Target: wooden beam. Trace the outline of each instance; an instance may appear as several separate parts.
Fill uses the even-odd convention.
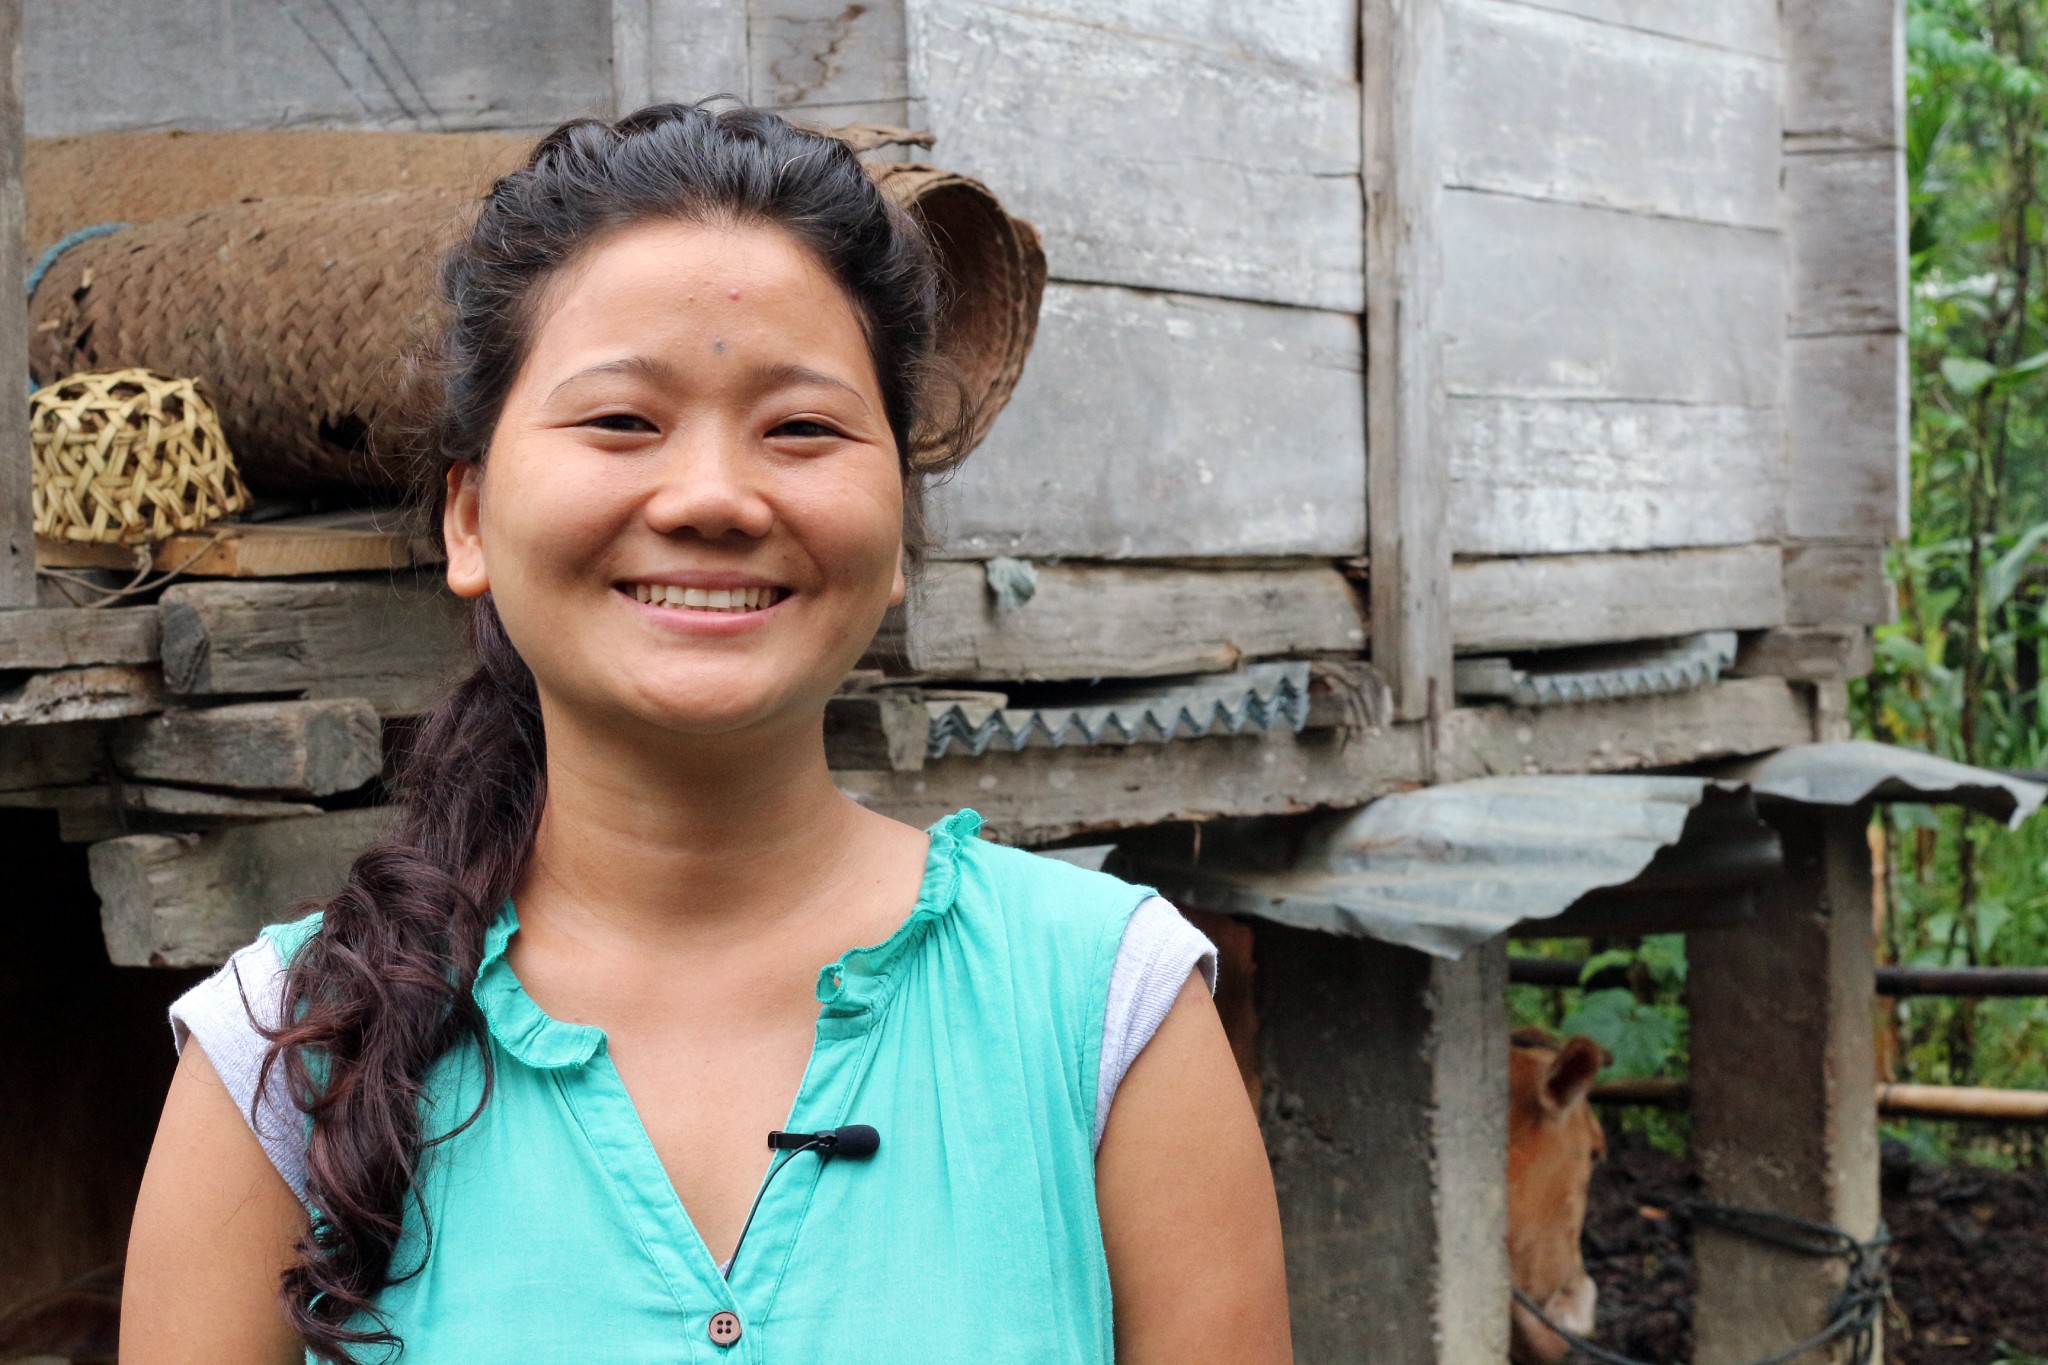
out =
[[[101,899],[101,923],[109,955],[115,965],[177,967],[214,965],[251,940],[262,926],[300,914],[303,903],[335,893],[355,856],[382,835],[392,814],[389,808],[370,808],[217,830],[196,836],[133,835],[94,844],[89,851],[90,878]]]
[[[890,616],[865,663],[937,679],[1064,679],[1225,671],[1250,658],[1357,653],[1365,644],[1366,629],[1357,596],[1339,572],[1325,565],[1256,569],[1060,564],[1038,565],[1038,590],[1022,607],[998,613],[980,563],[928,564],[904,609]]]
[[[158,614],[154,605],[103,609],[73,608],[27,608],[0,613],[0,669],[57,669],[98,664],[149,664],[158,660]]]
[[[836,783],[865,804],[910,823],[925,824],[968,805],[985,815],[991,837],[1028,846],[1087,832],[1227,816],[1262,815],[1356,805],[1425,780],[1425,726],[1399,725],[1194,740],[1156,745],[1054,749],[928,760],[921,770],[840,771]],[[94,881],[107,905],[108,942],[117,962],[198,965],[222,960],[268,919],[288,916],[294,897],[330,892],[350,860],[384,830],[388,807],[222,830],[182,841],[137,834],[94,846]],[[1801,688],[1775,679],[1751,679],[1689,694],[1528,711],[1502,707],[1459,708],[1443,719],[1445,778],[1527,771],[1604,772],[1754,753],[1812,738],[1811,711]]]
[[[389,578],[298,583],[236,582],[172,585],[161,597],[163,673],[172,691],[189,696],[296,693],[309,698],[362,698],[386,716],[419,714],[468,663],[464,605],[440,589],[431,576],[399,574]]]
[[[1391,685],[1397,715],[1405,720],[1437,715],[1451,706],[1452,622],[1445,447],[1447,428],[1440,328],[1444,21],[1442,0],[1367,0],[1362,9],[1363,169],[1365,199],[1368,506],[1373,661]]]
[[[32,674],[12,687],[0,688],[0,726],[27,726],[112,719],[154,713],[165,706],[165,694],[158,668],[145,666],[100,666]]]
[[[187,578],[272,578],[399,569],[438,560],[438,547],[416,541],[402,530],[378,528],[373,521],[397,515],[350,513],[251,525],[232,524],[172,536],[151,548],[150,565],[155,572],[177,572]],[[38,539],[37,560],[45,568],[106,568],[133,571],[137,564],[135,547]]]
[[[1695,762],[1718,756],[1760,752],[1816,740],[1814,709],[1806,688],[1774,678],[1754,678],[1670,696],[1541,708],[1477,707],[1455,709],[1442,722],[1438,777],[1446,781],[1506,774],[1614,772]]]
[[[1859,544],[1813,543],[1787,545],[1783,552],[1783,577],[1787,625],[1812,626],[1835,624],[1885,624],[1896,618],[1896,594],[1885,570],[1885,545],[1873,542]]]
[[[1871,632],[1863,626],[1823,626],[1815,627],[1789,627],[1764,631],[1744,639],[1730,677],[1773,676],[1790,680],[1819,681],[1859,678],[1869,672],[1873,662]]]
[[[51,809],[63,812],[107,813],[124,812],[169,816],[201,823],[241,822],[318,815],[321,808],[301,802],[249,797],[187,788],[123,782],[104,786],[80,786],[0,793],[0,806]]]
[[[325,796],[352,790],[375,778],[383,766],[380,718],[369,701],[351,698],[304,701],[260,702],[198,710],[174,710],[143,720],[124,723],[115,729],[108,748],[118,773],[139,781],[179,783],[301,797]]]
[[[16,283],[25,277],[23,238],[25,215],[22,181],[25,153],[22,38],[23,0],[0,2],[0,281],[9,282],[0,293],[0,374],[10,377],[0,385],[0,608],[30,608],[37,602],[32,503],[32,466],[26,381],[29,372],[26,298]]]
[[[929,742],[930,716],[922,696],[914,691],[891,691],[873,694],[835,697],[828,702],[825,715],[825,742],[828,761],[834,769],[857,770],[914,771],[923,767]]]
[[[1705,630],[1773,627],[1786,622],[1780,549],[1773,544],[1615,554],[1560,555],[1458,561],[1451,573],[1453,629],[1459,651],[1533,649],[1672,636]]]

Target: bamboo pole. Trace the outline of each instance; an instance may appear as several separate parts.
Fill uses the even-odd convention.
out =
[[[2037,1124],[2048,1124],[2048,1091],[2038,1091],[1883,1082],[1876,1085],[1877,1110],[1884,1116]],[[1590,1095],[1592,1103],[1650,1107],[1681,1108],[1690,1105],[1690,1088],[1680,1080],[1653,1078],[1620,1078],[1595,1086]]]

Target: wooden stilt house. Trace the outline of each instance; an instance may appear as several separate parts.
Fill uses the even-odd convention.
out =
[[[1743,785],[1716,765],[1847,737],[1845,695],[1891,605],[1882,559],[1906,506],[1901,14],[1894,0],[1287,0],[1265,3],[720,0],[24,1],[0,147],[0,271],[20,259],[25,131],[27,252],[104,221],[211,208],[238,174],[147,133],[330,130],[315,152],[269,160],[270,194],[405,189],[433,157],[339,135],[401,132],[421,146],[724,92],[824,125],[883,124],[931,135],[932,149],[880,148],[977,178],[1041,234],[1048,273],[1028,368],[981,450],[937,492],[935,560],[832,715],[844,788],[913,823],[971,804],[999,838],[1030,845],[1110,845],[1198,908],[1254,917],[1262,1106],[1286,1210],[1299,1359],[1471,1363],[1504,1358],[1505,920],[1455,952],[1301,912],[1305,889],[1257,880],[1343,862],[1305,832],[1387,797],[1496,778],[1677,772]],[[0,923],[22,946],[0,973],[0,1035],[23,1055],[98,1029],[62,1075],[23,1061],[0,1075],[0,1137],[0,1204],[38,1233],[0,1239],[0,1306],[115,1256],[168,1059],[159,1012],[176,988],[334,879],[378,829],[385,748],[463,657],[428,551],[348,499],[157,545],[169,585],[87,609],[35,572],[26,447],[0,444],[0,793],[13,863],[37,869]],[[1840,800],[1802,801],[1764,784],[1739,837],[1711,824],[1705,784],[1631,869],[1616,922],[1703,925],[1693,1006],[1708,1186],[1868,1230],[1876,1215],[1867,1028],[1869,886],[1858,816],[1869,800],[1962,790],[1901,780],[1876,759]],[[1771,1253],[1702,1244],[1701,1365],[1757,1355],[1751,1331],[1801,1324],[1826,1302],[1826,1274],[1777,1273]],[[1751,1055],[1752,986],[1763,974],[1808,1012]],[[44,545],[43,563],[104,587],[127,558]],[[0,360],[26,370],[36,305],[0,316]],[[1771,1178],[1742,1165],[1741,1133],[1773,1132]],[[1711,869],[1743,837],[1766,852],[1732,881]],[[0,388],[0,431],[26,430],[19,385]],[[1245,860],[1197,858],[1199,828]]]

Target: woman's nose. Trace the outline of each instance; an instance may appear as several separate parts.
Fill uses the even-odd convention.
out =
[[[692,533],[710,540],[735,535],[758,539],[768,534],[775,517],[762,480],[765,471],[740,437],[726,432],[706,432],[687,436],[679,433],[656,470],[656,484],[648,493],[644,515],[651,528],[664,535]]]

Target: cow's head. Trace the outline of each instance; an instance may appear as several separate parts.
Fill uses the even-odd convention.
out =
[[[1538,1304],[1552,1321],[1583,1336],[1592,1333],[1596,1289],[1585,1270],[1580,1245],[1591,1168],[1605,1155],[1604,1133],[1586,1098],[1599,1072],[1611,1059],[1600,1045],[1583,1036],[1561,1041],[1539,1030],[1521,1030],[1512,1035],[1508,1173],[1510,1263],[1514,1285]],[[1522,1365],[1554,1365],[1569,1355],[1569,1346],[1516,1303],[1512,1310],[1512,1357]]]

